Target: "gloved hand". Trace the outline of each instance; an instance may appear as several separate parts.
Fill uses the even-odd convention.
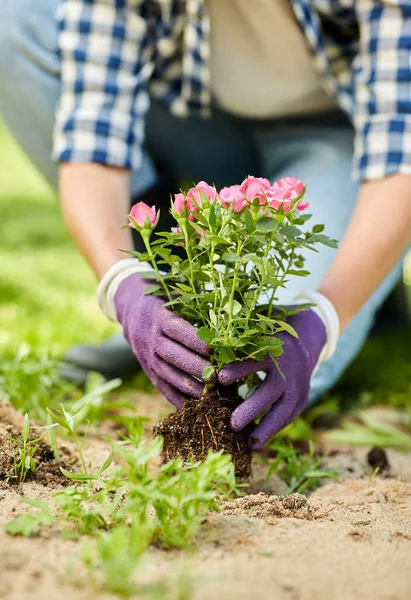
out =
[[[264,411],[270,409],[257,426],[250,436],[250,446],[254,449],[261,448],[271,437],[301,414],[308,402],[311,376],[327,339],[325,324],[312,310],[306,310],[288,318],[288,322],[298,334],[298,339],[283,331],[277,335],[283,342],[283,354],[277,359],[285,380],[281,376],[272,359],[268,354],[264,361],[247,360],[226,365],[219,373],[219,382],[223,385],[229,385],[251,374],[261,371],[267,372],[266,378],[253,393],[234,410],[231,419],[232,430],[239,431],[256,419]]]
[[[122,326],[124,335],[145,372],[153,383],[176,408],[180,408],[186,398],[201,398],[204,386],[202,375],[204,368],[212,365],[206,357],[210,354],[207,344],[199,339],[196,334],[196,328],[165,307],[165,300],[157,296],[144,294],[144,290],[150,283],[134,273],[122,281],[114,297],[114,302],[118,319]],[[216,380],[216,374],[206,381]]]

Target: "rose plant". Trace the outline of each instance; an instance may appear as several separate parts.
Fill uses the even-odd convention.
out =
[[[153,240],[153,233],[160,213],[142,202],[134,206],[129,216],[129,225],[140,232],[146,247],[146,253],[131,252],[141,261],[150,263],[155,270],[143,274],[144,278],[153,280],[144,293],[168,297],[167,305],[177,314],[198,328],[198,337],[207,343],[212,350],[211,362],[217,371],[232,361],[250,358],[262,361],[269,352],[275,361],[282,352],[282,341],[275,335],[283,331],[296,335],[286,318],[308,306],[283,307],[278,305],[277,294],[279,288],[285,288],[290,277],[305,277],[308,273],[304,268],[303,248],[313,250],[318,243],[336,247],[336,242],[323,234],[324,225],[315,225],[310,229],[302,228],[311,217],[300,212],[309,206],[303,199],[306,186],[296,178],[285,177],[271,184],[267,179],[248,176],[242,184],[224,188],[219,191],[202,181],[185,193],[176,194],[171,204],[171,212],[177,223],[170,232],[157,232]],[[204,372],[205,380],[211,372]]]

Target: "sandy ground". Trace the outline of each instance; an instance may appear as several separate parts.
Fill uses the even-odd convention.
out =
[[[188,556],[176,551],[150,550],[143,576],[149,581],[183,569],[193,582],[193,600],[249,600],[260,597],[281,600],[409,600],[411,596],[411,456],[388,452],[391,468],[387,477],[370,477],[365,458],[366,451],[353,451],[343,448],[328,459],[329,463],[339,468],[344,475],[339,481],[327,484],[309,497],[307,507],[286,517],[253,518],[249,514],[210,514],[196,537],[195,549]],[[67,580],[67,564],[77,549],[77,542],[63,539],[50,532],[36,538],[11,538],[3,532],[2,525],[18,513],[30,509],[20,504],[19,495],[48,500],[53,490],[47,485],[30,482],[19,487],[0,484],[0,598],[11,600],[84,600],[94,597],[111,600],[111,594],[97,593],[83,583],[80,576]],[[276,477],[264,482],[261,466],[255,469],[254,493],[262,489],[281,494],[285,485]],[[151,396],[138,399],[146,414],[161,413],[165,406],[163,400]],[[89,459],[100,463],[108,448],[91,439],[87,452]],[[171,594],[170,599],[180,598]]]

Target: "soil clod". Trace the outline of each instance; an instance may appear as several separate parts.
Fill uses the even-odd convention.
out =
[[[367,457],[367,461],[370,467],[374,469],[378,469],[380,472],[389,470],[390,467],[386,452],[382,448],[374,447],[368,453]]]
[[[243,478],[249,477],[251,473],[251,452],[248,446],[249,427],[240,432],[234,432],[230,427],[230,417],[235,407],[239,404],[240,400],[233,390],[216,388],[204,394],[200,400],[192,399],[187,400],[181,410],[168,416],[154,427],[154,435],[163,435],[164,443],[162,458],[164,463],[176,458],[181,458],[184,462],[205,460],[209,449],[216,451],[223,450],[225,454],[231,455],[237,476]]]
[[[261,492],[258,494],[250,495],[232,500],[222,499],[219,503],[222,513],[226,515],[231,515],[246,516],[263,519],[267,519],[268,517],[308,519],[310,520],[315,518],[313,510],[309,504],[307,498],[303,495],[296,493],[286,496],[279,496],[271,495]]]

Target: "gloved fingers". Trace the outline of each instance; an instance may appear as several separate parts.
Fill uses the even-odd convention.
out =
[[[203,357],[167,337],[163,336],[158,339],[155,350],[156,354],[162,358],[165,362],[198,379],[205,382],[212,382],[216,380],[217,376],[215,372],[211,377],[204,379],[202,375],[205,368],[212,366],[210,362]]]
[[[175,388],[167,382],[158,376],[150,377],[150,378],[155,386],[172,405],[177,409],[181,409],[186,399],[186,397],[182,394]]]
[[[166,336],[174,340],[191,349],[196,353],[205,356],[210,356],[211,352],[206,343],[197,336],[197,329],[192,325],[183,319],[175,315],[170,311],[168,311],[171,316],[166,318],[162,326],[162,330]]]
[[[202,395],[204,388],[204,384],[191,376],[158,357],[157,357],[154,365],[153,366],[157,375],[167,383],[181,392],[188,398],[192,398],[199,399]]]
[[[250,396],[245,400],[233,411],[230,422],[231,428],[235,431],[239,431],[252,422],[265,410],[276,402],[282,396],[284,389],[284,383],[280,375],[277,370],[273,370],[268,374],[266,378]]]
[[[218,377],[220,385],[229,385],[250,375],[258,372],[266,370],[272,366],[273,366],[273,361],[269,355],[262,361],[257,361],[252,359],[248,359],[243,361],[236,361],[224,366],[219,373]]]
[[[282,397],[274,404],[270,410],[262,419],[250,436],[249,444],[252,449],[261,449],[267,441],[292,421],[292,416],[296,407],[296,403],[291,400],[287,393],[284,393]]]

